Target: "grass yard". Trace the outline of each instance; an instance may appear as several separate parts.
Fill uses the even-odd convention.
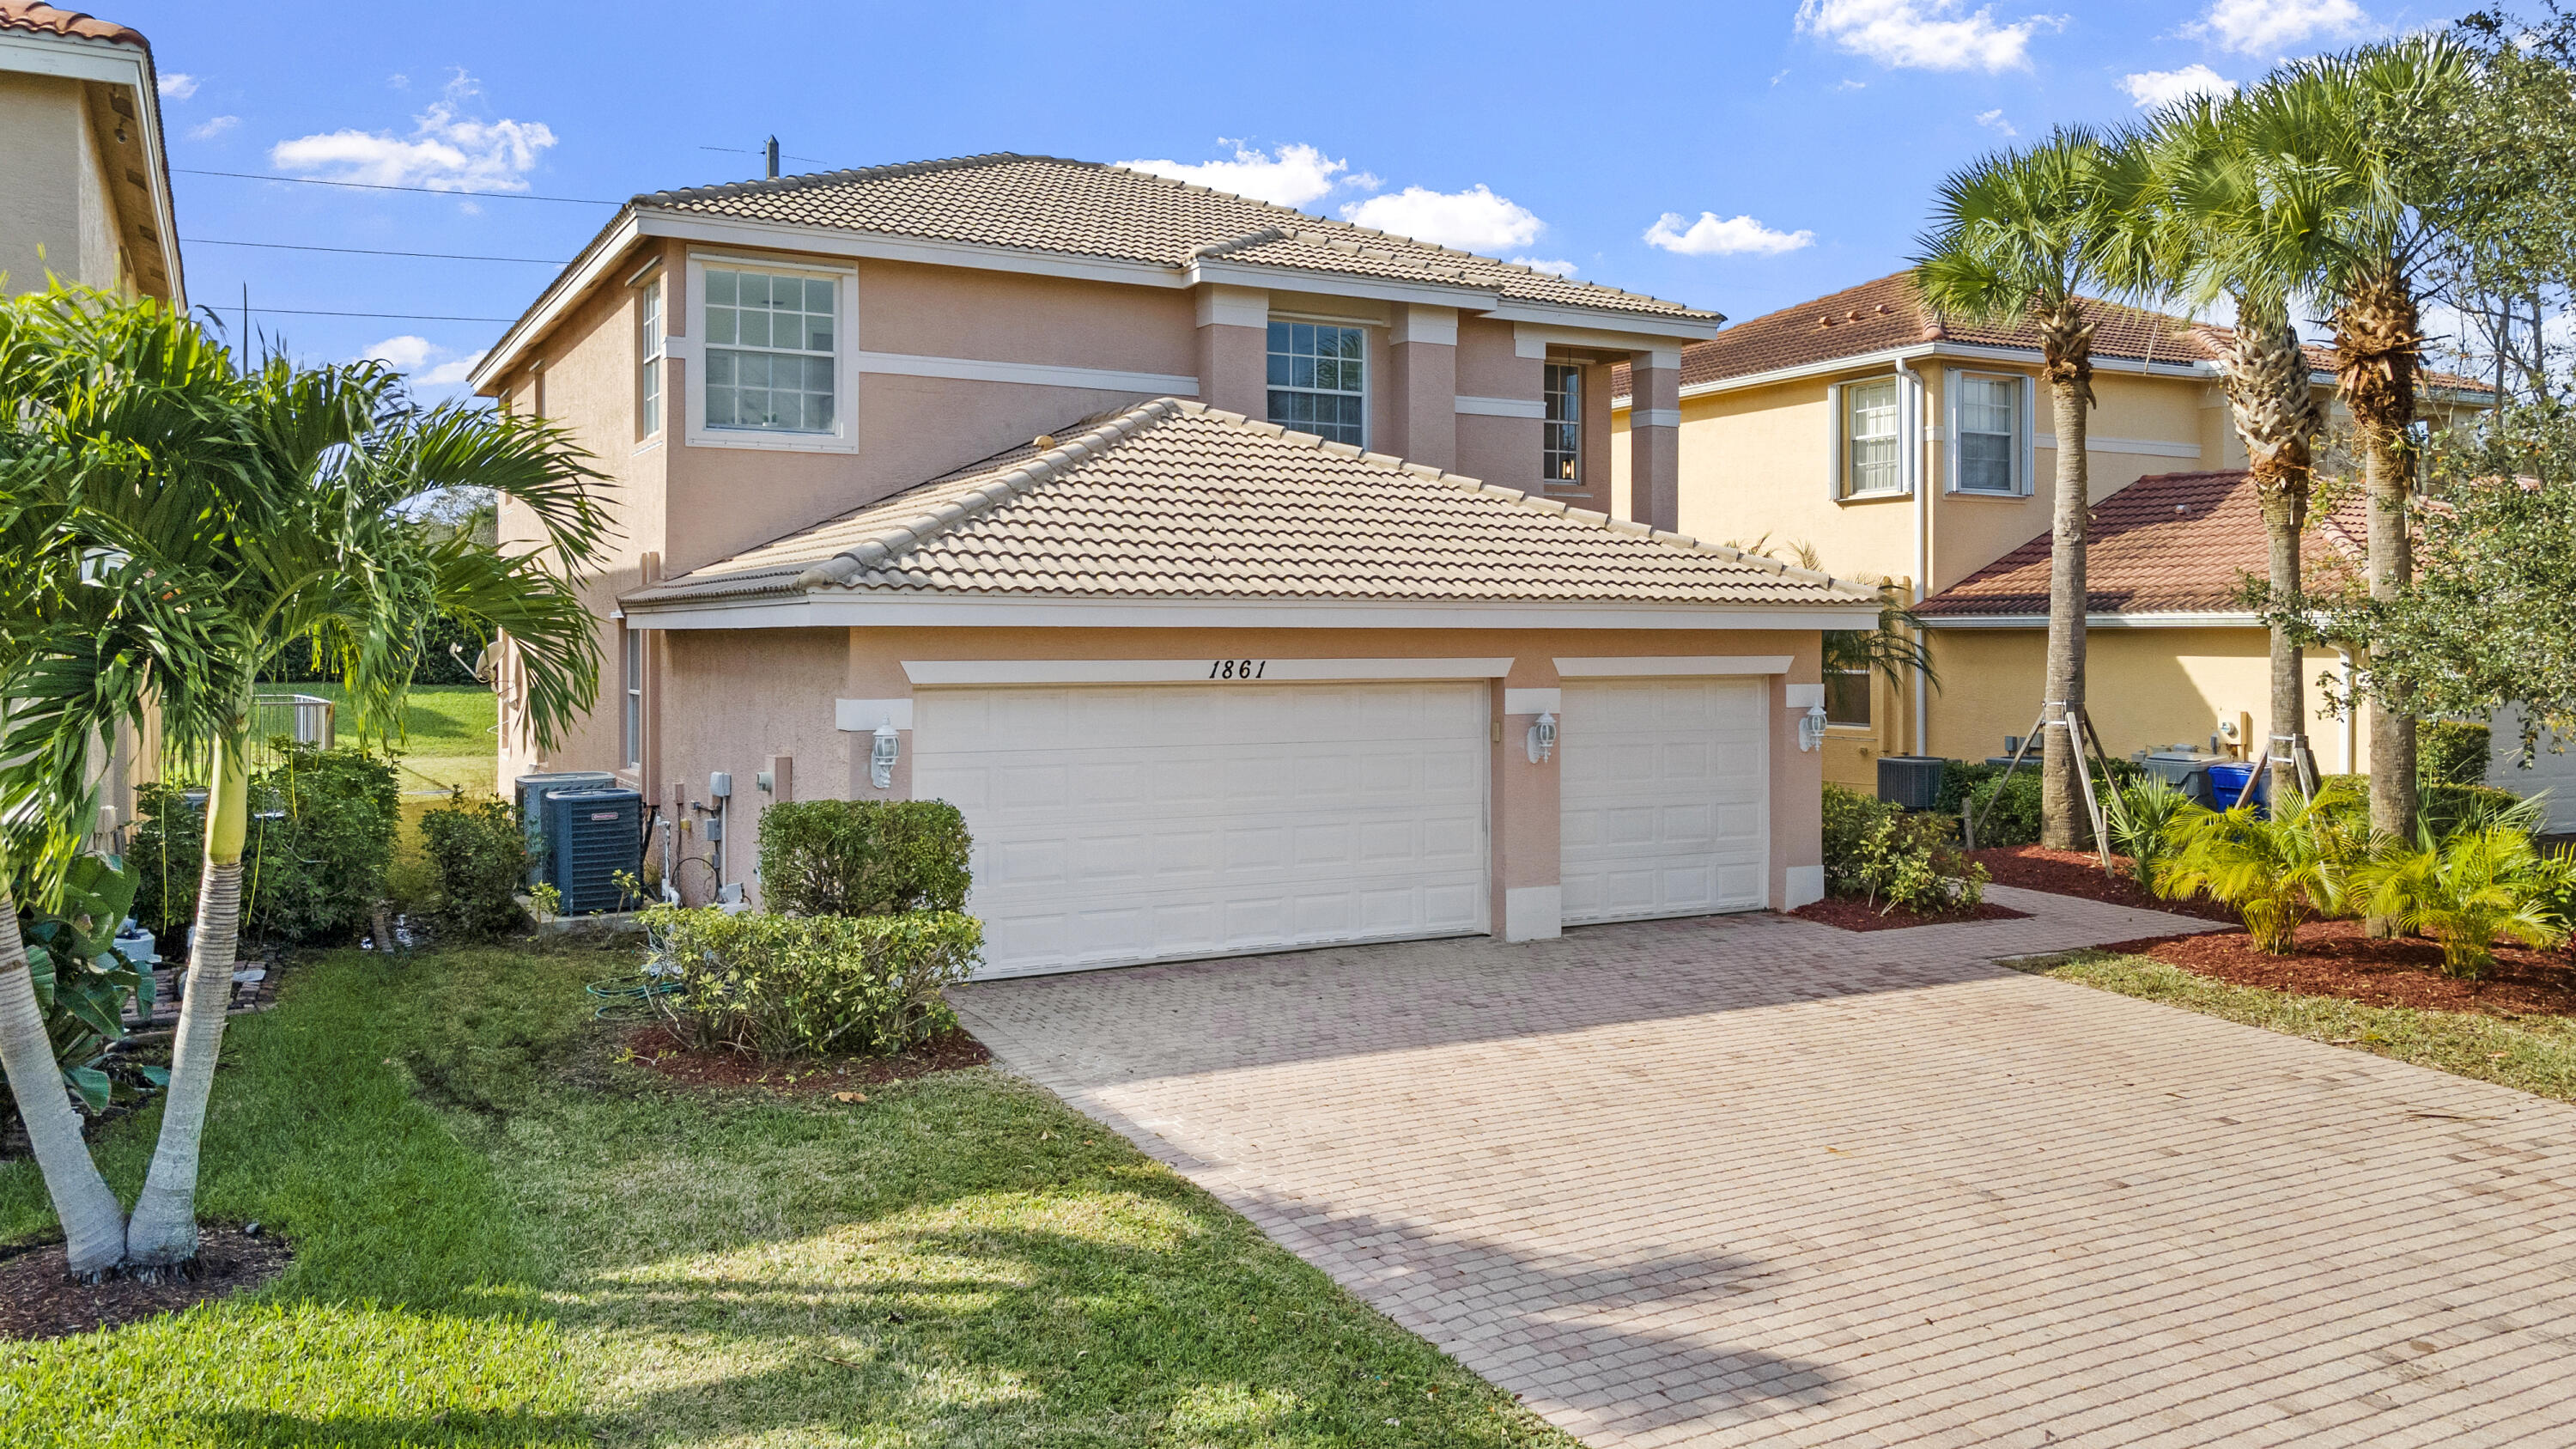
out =
[[[987,1068],[869,1089],[864,1104],[685,1091],[619,1059],[613,1036],[590,1021],[582,981],[625,969],[623,955],[482,949],[393,962],[342,952],[299,965],[277,1010],[233,1021],[210,1127],[203,1195],[207,1215],[274,1226],[298,1249],[289,1274],[260,1293],[89,1338],[11,1345],[0,1373],[0,1443],[49,1446],[588,1445],[1572,1445],[1499,1392],[1362,1305],[1198,1190],[1045,1094]],[[32,1163],[0,1166],[0,1239],[25,1240],[51,1225]],[[121,1191],[139,1183],[157,1115],[115,1129],[101,1154]]]
[[[471,795],[493,794],[496,782],[498,698],[490,688],[480,685],[418,685],[409,692],[404,738],[397,742],[401,787],[406,794],[443,793],[460,784]],[[340,705],[339,730],[342,743],[355,742],[354,724],[348,714],[345,693],[335,681],[262,686],[263,694],[299,693],[331,700]]]
[[[2499,1084],[2559,1100],[2576,1101],[2576,1019],[2552,1015],[2511,1016],[2364,1005],[2336,997],[2297,994],[2215,980],[2148,957],[2082,951],[2059,963],[2022,968],[2044,975]]]

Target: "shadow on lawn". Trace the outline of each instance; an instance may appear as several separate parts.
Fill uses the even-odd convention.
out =
[[[413,1418],[357,1415],[308,1417],[274,1411],[236,1410],[187,1416],[189,1424],[212,1437],[212,1442],[244,1449],[431,1449],[435,1446],[545,1446],[594,1444],[592,1426],[575,1416],[501,1413],[448,1412]]]

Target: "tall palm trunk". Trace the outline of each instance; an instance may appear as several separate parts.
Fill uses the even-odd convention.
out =
[[[2082,752],[2073,722],[2084,706],[2087,602],[2086,553],[2089,521],[2088,410],[2093,401],[2089,352],[2094,327],[2077,299],[2067,298],[2040,317],[2045,373],[2050,388],[2057,445],[2052,530],[2052,560],[2042,746],[2042,844],[2054,849],[2081,850],[2092,844],[2089,814],[2083,807]]]
[[[2393,600],[2412,580],[2412,556],[2407,511],[2413,472],[2410,431],[2415,415],[2415,374],[2420,337],[2418,306],[2402,269],[2393,263],[2350,287],[2336,317],[2339,379],[2365,456],[2369,589],[2373,600]],[[2368,701],[2370,818],[2373,829],[2409,841],[2414,835],[2417,798],[2416,720],[2402,699],[2388,700],[2374,692]],[[2373,919],[2372,934],[2391,934],[2388,923]]]
[[[146,1270],[186,1262],[198,1249],[194,1205],[202,1131],[227,1014],[237,949],[244,851],[248,826],[247,719],[216,744],[199,906],[162,1124],[144,1188],[137,1201],[127,1237],[128,1263]]]
[[[2239,293],[2234,341],[2220,362],[2235,425],[2248,454],[2250,475],[2260,501],[2267,534],[2269,586],[2275,607],[2295,607],[2303,589],[2300,541],[2309,505],[2313,443],[2323,424],[2306,357],[2282,296]],[[2285,624],[2275,624],[2269,633],[2271,796],[2282,801],[2299,788],[2299,763],[2308,752],[2303,683],[2303,652]]]
[[[90,1280],[120,1264],[125,1250],[125,1226],[121,1204],[99,1173],[83,1139],[79,1115],[70,1102],[36,996],[14,899],[4,876],[0,878],[0,1069],[5,1071],[42,1176],[63,1228],[69,1269],[77,1277]]]

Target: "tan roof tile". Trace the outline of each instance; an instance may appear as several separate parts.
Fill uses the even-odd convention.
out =
[[[1434,601],[1605,602],[1807,606],[1875,600],[1871,589],[1416,464],[1409,464],[1168,397],[1010,451],[760,547],[626,596],[635,605],[814,592],[929,593]]]
[[[2093,510],[2085,561],[2089,613],[2243,613],[2239,597],[2245,579],[2268,573],[2268,548],[2259,499],[2244,470],[2158,475],[2142,478],[2102,500]],[[2046,615],[2053,543],[2045,531],[1975,574],[1926,601],[1917,611],[1929,617]],[[2302,539],[2302,564],[2312,586],[2357,567],[2366,556],[2364,505],[2355,498],[2326,513],[2313,513]]]
[[[1050,157],[997,153],[659,192],[634,198],[638,207],[1071,254],[1180,267],[1199,257],[1221,257],[1229,263],[1307,272],[1384,277],[1478,288],[1521,300],[1708,320],[1713,313],[1390,234],[1116,166]]]
[[[123,25],[97,19],[85,13],[61,9],[33,0],[0,0],[0,30],[15,30],[132,45],[148,49],[148,42],[140,32]]]

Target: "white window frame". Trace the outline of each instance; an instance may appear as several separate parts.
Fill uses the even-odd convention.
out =
[[[685,365],[685,440],[688,446],[786,452],[850,453],[857,451],[856,432],[858,357],[857,274],[855,269],[711,252],[691,252],[687,260],[687,335],[666,338],[665,355],[682,359]],[[724,270],[736,269],[825,278],[836,282],[834,369],[835,427],[831,432],[796,432],[707,427],[705,420],[705,269],[709,264]]]
[[[1268,395],[1272,389],[1267,379],[1267,336],[1270,325],[1291,325],[1326,326],[1357,333],[1360,338],[1361,387],[1356,395],[1360,399],[1361,438],[1356,446],[1366,449],[1372,446],[1375,405],[1376,347],[1371,328],[1373,324],[1361,320],[1303,315],[1273,311],[1266,318],[1264,329],[1264,419],[1268,420]],[[1278,390],[1321,396],[1348,396],[1352,394],[1289,386]],[[1305,431],[1293,424],[1279,423],[1293,431]]]
[[[2033,493],[2035,466],[2035,422],[2036,382],[2030,375],[2014,372],[1953,368],[1944,370],[1943,448],[1944,492],[1950,496],[1996,498],[2027,498]],[[1960,408],[1966,380],[2006,380],[2016,384],[2016,436],[2012,450],[2013,482],[2008,491],[1964,487],[1960,448]]]
[[[1919,390],[1900,374],[1888,373],[1846,379],[1827,388],[1828,461],[1829,495],[1838,503],[1872,502],[1911,496],[1917,487],[1921,440]],[[1854,386],[1893,385],[1896,401],[1896,487],[1855,493],[1848,488],[1849,456],[1847,418],[1847,389]]]
[[[638,284],[637,440],[640,444],[658,439],[668,424],[669,402],[667,356],[667,291],[658,270]]]
[[[644,720],[645,632],[620,621],[621,744],[624,768],[640,770],[642,761]]]
[[[1542,365],[1542,454],[1540,475],[1543,491],[1580,491],[1586,486],[1583,459],[1586,420],[1583,415],[1584,394],[1590,378],[1587,368],[1580,362],[1545,360]],[[1574,466],[1572,478],[1558,478],[1549,467],[1546,429],[1559,426],[1571,428],[1574,442],[1572,457]],[[1553,394],[1546,384],[1548,371],[1561,368],[1571,374],[1570,395],[1572,418],[1563,420],[1546,417],[1546,408]]]

